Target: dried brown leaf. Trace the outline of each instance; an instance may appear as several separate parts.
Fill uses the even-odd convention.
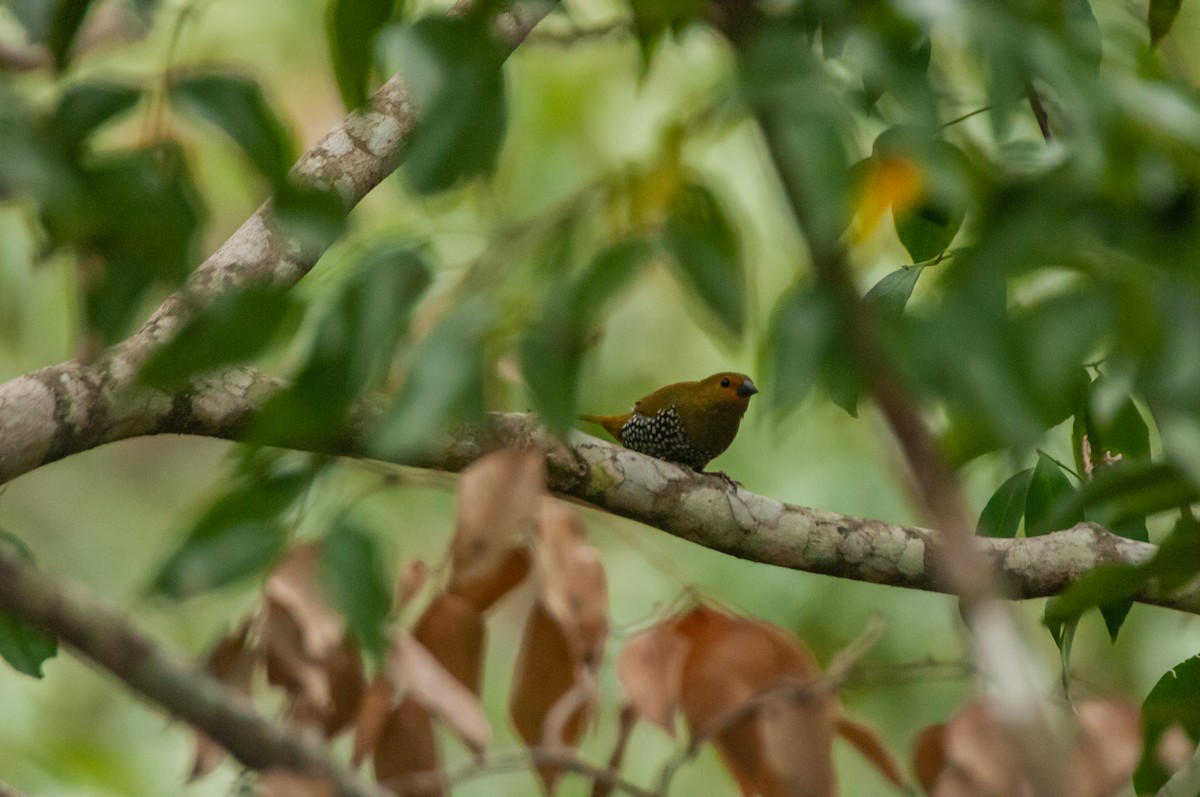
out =
[[[506,594],[525,580],[531,570],[532,557],[528,547],[513,547],[506,552],[491,571],[480,575],[471,581],[448,586],[446,591],[459,596],[473,605],[480,612],[487,611]]]
[[[369,684],[361,701],[355,720],[355,728],[352,758],[353,765],[357,766],[376,749],[393,709],[396,697],[395,689],[385,674],[379,672]]]
[[[366,687],[361,654],[355,642],[347,636],[340,647],[323,664],[325,678],[330,690],[330,702],[323,707],[310,701],[305,693],[299,694],[293,702],[290,713],[292,721],[299,725],[314,725],[320,728],[326,738],[331,738],[349,725],[354,719]]]
[[[674,719],[679,702],[683,665],[690,646],[688,638],[676,630],[674,622],[666,622],[657,625],[637,635],[626,644],[616,662],[617,676],[628,699],[636,711],[645,719],[673,736],[675,732]]]
[[[943,741],[946,764],[936,782],[932,794],[936,797],[984,797],[995,794],[1011,795],[1018,797],[1030,794],[1030,789],[1021,776],[1018,752],[1013,741],[995,716],[990,706],[985,701],[975,701],[960,709],[946,725]]]
[[[813,694],[791,709],[782,706],[771,718],[759,717],[762,711],[746,711],[747,705],[765,693],[789,684],[817,683],[821,672],[810,652],[797,639],[768,624],[730,615],[701,605],[680,617],[674,627],[691,642],[681,677],[680,708],[695,737],[710,738],[743,794],[787,797],[806,771],[809,777],[806,794],[828,794],[832,788],[832,764],[828,759],[837,704],[831,695]],[[800,729],[806,727],[805,750],[788,752]]]
[[[389,715],[374,749],[374,766],[376,778],[385,788],[389,782],[403,779],[416,773],[431,773],[440,770],[440,758],[429,712],[413,698],[403,699]],[[444,792],[439,788],[421,791],[423,795],[440,795]]]
[[[575,687],[579,668],[562,628],[540,602],[532,607],[525,626],[514,672],[514,680],[510,696],[510,716],[519,735],[530,746],[539,746],[546,736],[546,721],[555,705]],[[570,746],[577,744],[588,716],[588,706],[581,706],[555,731],[559,741]],[[539,766],[538,771],[546,790],[552,793],[560,773],[557,767]]]
[[[264,591],[267,605],[282,611],[291,617],[300,631],[305,655],[317,662],[322,662],[340,646],[345,633],[345,621],[341,614],[329,604],[319,584],[318,572],[319,544],[305,541],[294,546],[267,579]]]
[[[833,728],[837,709],[832,700],[801,700],[779,699],[766,702],[759,715],[758,726],[763,762],[789,797],[834,797],[836,793],[836,780],[832,757]],[[761,790],[767,794],[766,783],[762,783]]]
[[[486,578],[500,567],[510,549],[523,546],[526,537],[535,526],[539,509],[539,498],[545,488],[545,466],[541,456],[529,450],[505,449],[485,456],[462,472],[459,484],[459,508],[451,554],[451,573],[448,591],[456,592],[477,579]]]
[[[332,694],[329,682],[322,663],[309,656],[301,629],[291,614],[273,604],[268,604],[262,623],[262,643],[266,657],[268,683],[282,687],[294,699],[302,698],[319,711],[324,712],[331,710]],[[332,649],[325,653],[326,657],[332,653]]]
[[[576,661],[590,668],[599,668],[608,631],[606,578],[599,552],[587,542],[582,520],[577,510],[561,501],[546,496],[543,500],[538,532],[536,554],[542,580],[542,600],[547,611],[560,624]]]
[[[490,737],[490,725],[478,697],[451,673],[419,642],[402,630],[393,636],[385,672],[399,694],[412,698],[447,723],[477,755],[486,748]]]
[[[257,790],[260,797],[336,797],[337,791],[333,784],[326,778],[298,773],[283,769],[269,769],[260,774],[257,780]]]
[[[877,733],[868,726],[848,719],[843,716],[836,719],[836,732],[845,739],[867,759],[884,778],[899,788],[906,788],[907,784],[899,765]]]
[[[236,629],[218,641],[207,656],[206,670],[219,681],[238,694],[250,696],[254,671],[257,661],[257,653],[250,644],[250,624],[248,620],[242,622]],[[188,781],[200,779],[214,770],[226,757],[225,749],[203,733],[195,732],[193,736],[194,746],[193,765]]]
[[[435,659],[461,683],[476,695],[480,695],[486,629],[480,612],[472,603],[460,596],[443,593],[431,602],[413,629],[413,637],[428,649]]]
[[[946,726],[943,722],[926,727],[918,733],[913,742],[913,750],[912,754],[914,771],[925,794],[932,794],[936,782],[946,763],[944,746]]]
[[[1081,701],[1077,706],[1077,717],[1081,733],[1076,742],[1067,767],[1072,797],[1114,797],[1127,787],[1140,760],[1143,748],[1143,735],[1141,711],[1137,704],[1126,698]]]

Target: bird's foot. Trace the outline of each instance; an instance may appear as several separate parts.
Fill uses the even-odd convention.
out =
[[[702,471],[705,475],[709,475],[718,477],[727,485],[735,490],[742,487],[741,483],[735,480],[723,471],[710,472]]]

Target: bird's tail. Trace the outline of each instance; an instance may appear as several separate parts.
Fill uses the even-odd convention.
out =
[[[579,420],[600,425],[615,439],[620,440],[621,436],[620,432],[625,423],[629,420],[631,414],[627,413],[622,415],[607,416],[587,415],[582,415],[578,416]]]

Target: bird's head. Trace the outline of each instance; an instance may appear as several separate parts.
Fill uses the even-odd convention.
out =
[[[757,393],[758,389],[748,375],[731,372],[721,372],[713,375],[699,382],[699,388],[706,400],[718,404],[723,404],[736,406],[744,413],[747,408],[751,396]]]

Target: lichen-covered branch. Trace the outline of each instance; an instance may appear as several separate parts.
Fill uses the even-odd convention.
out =
[[[124,616],[99,604],[94,595],[76,585],[62,583],[17,556],[0,551],[0,608],[54,633],[65,644],[124,682],[128,687],[208,735],[247,767],[257,770],[284,769],[312,775],[330,781],[339,797],[383,797],[379,788],[358,782],[344,769],[333,762],[324,750],[274,725],[254,711],[245,698],[225,688],[214,679],[184,663],[138,631]]]
[[[551,489],[714,550],[756,562],[861,581],[933,591],[948,589],[937,576],[944,549],[941,535],[926,529],[899,525],[783,503],[728,484],[725,480],[633,452],[576,431],[567,446],[546,435],[532,416],[519,413],[492,414],[486,428],[462,433],[425,461],[408,463],[458,472],[490,450],[505,446],[534,446],[545,452]],[[251,415],[281,383],[252,369],[234,369],[201,381],[194,389],[171,396],[146,389],[113,391],[78,374],[77,367],[55,366],[25,377],[29,389],[46,392],[51,407],[62,407],[44,417],[56,446],[47,456],[58,458],[105,443],[136,436],[163,433],[190,434],[236,440]],[[1012,598],[1036,598],[1059,594],[1081,574],[1101,564],[1144,563],[1156,553],[1155,545],[1119,537],[1091,523],[1035,538],[977,539],[976,544],[991,557],[1005,594]],[[1136,598],[1143,602],[1200,614],[1200,584],[1170,596],[1148,588]],[[368,454],[362,440],[372,418],[369,409],[334,453],[357,458]],[[88,418],[88,424],[73,424],[71,418]],[[0,427],[6,416],[0,404]]]

